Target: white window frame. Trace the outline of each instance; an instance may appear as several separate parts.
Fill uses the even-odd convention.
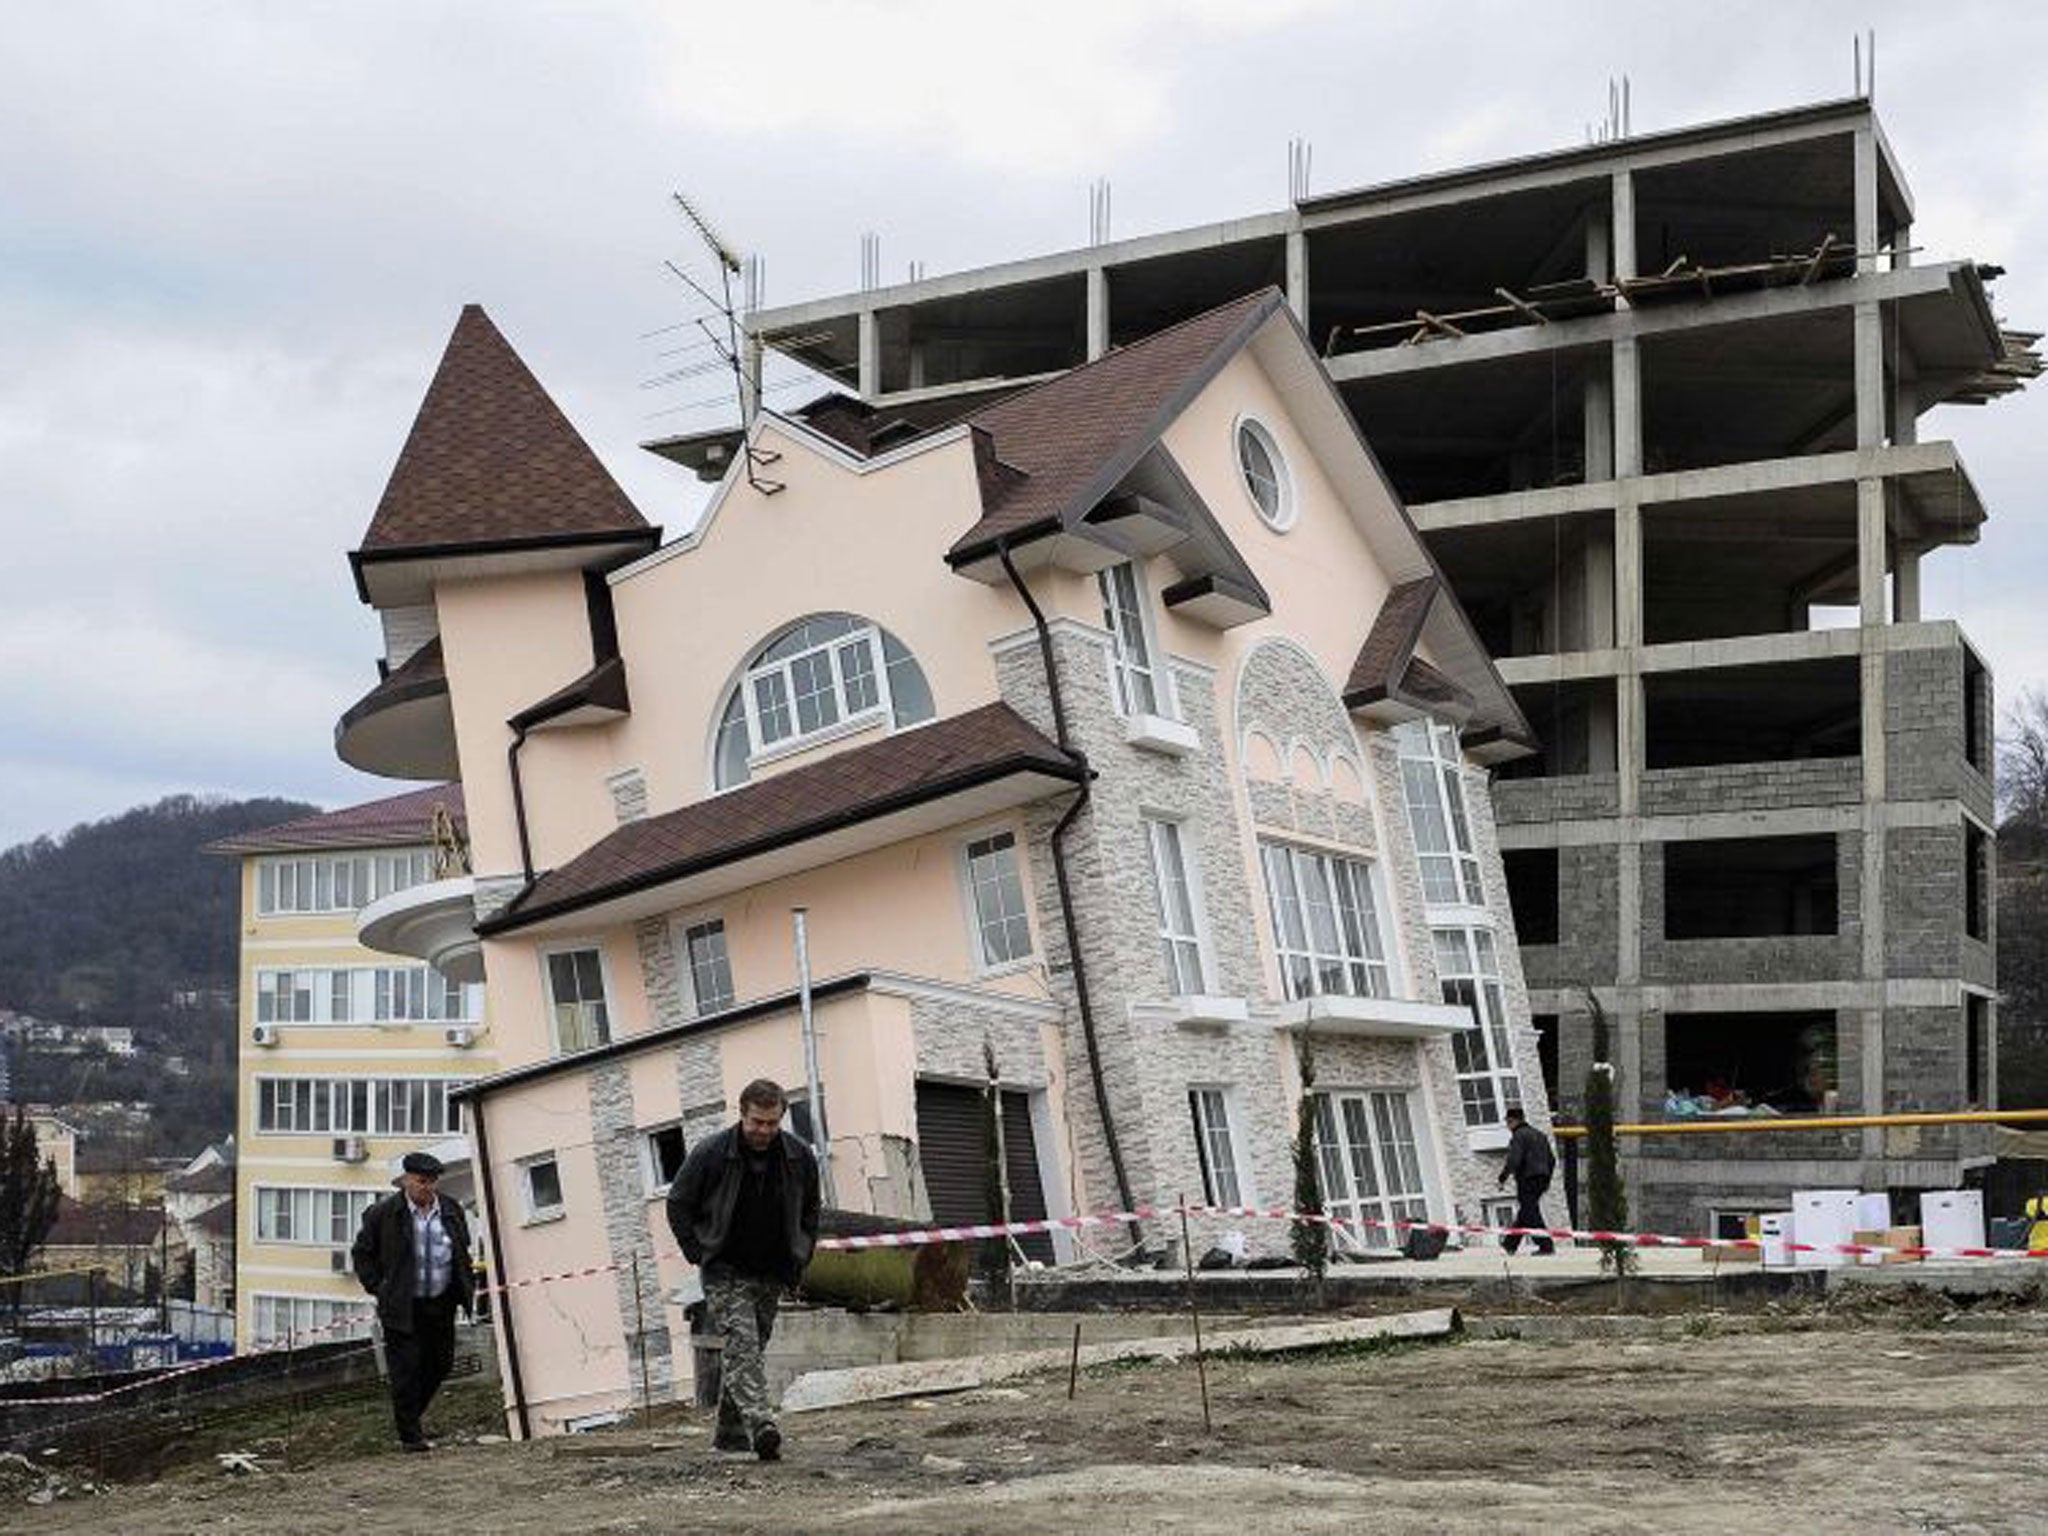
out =
[[[1471,831],[1471,808],[1455,729],[1428,719],[1401,724],[1394,731],[1400,761],[1404,804],[1420,868],[1426,908],[1436,910],[1457,907],[1485,910],[1485,886]],[[1447,880],[1452,893],[1447,897],[1430,893],[1433,865],[1440,881]],[[1425,828],[1432,824],[1442,832],[1442,848],[1426,848]],[[1429,789],[1419,792],[1411,768],[1421,768]],[[1417,805],[1418,792],[1429,795],[1427,805]]]
[[[542,994],[546,1002],[550,1044],[554,1055],[573,1054],[572,1049],[563,1045],[551,962],[554,957],[594,951],[598,958],[603,997],[604,1025],[599,1038],[573,1049],[582,1050],[609,1043],[619,1035],[613,1015],[615,993],[607,949],[600,938],[587,938],[543,946],[538,955],[541,970]],[[581,1000],[577,1006],[587,1008],[588,1000]]]
[[[1207,1204],[1229,1207],[1253,1206],[1257,1203],[1240,1130],[1235,1088],[1225,1083],[1189,1083],[1187,1092],[1191,1118],[1197,1143],[1197,1157]],[[1229,1177],[1235,1188],[1234,1197],[1227,1198],[1219,1188],[1214,1159],[1214,1141],[1219,1135],[1230,1160]],[[1209,1119],[1212,1108],[1219,1119]],[[1213,1104],[1204,1102],[1205,1096],[1213,1098]]]
[[[326,916],[356,913],[375,900],[435,879],[433,847],[409,845],[395,848],[259,856],[256,874],[256,913],[263,919]],[[348,887],[346,896],[339,894],[343,885]]]
[[[695,1018],[722,1011],[736,1005],[737,993],[731,958],[730,937],[722,912],[706,912],[675,920],[671,926],[671,944],[675,955],[679,989],[683,992],[688,1010]],[[708,1005],[700,987],[690,947],[690,934],[714,926],[718,929],[721,940],[720,948],[728,991],[725,1000]]]
[[[1515,1061],[1506,990],[1499,963],[1499,943],[1491,927],[1461,924],[1431,926],[1432,948],[1444,1002],[1471,1007],[1474,1024],[1451,1039],[1462,1118],[1469,1133],[1505,1132],[1505,1109],[1521,1103],[1521,1075]],[[1463,945],[1465,963],[1453,966],[1446,939]],[[1470,998],[1456,995],[1461,985],[1470,990]],[[1486,1098],[1491,1099],[1491,1116],[1484,1113]],[[1471,1065],[1476,1047],[1478,1066]]]
[[[1432,1221],[1429,1181],[1432,1154],[1427,1116],[1417,1104],[1413,1088],[1330,1088],[1315,1089],[1317,1162],[1324,1207],[1332,1217],[1388,1223],[1396,1221]],[[1378,1100],[1403,1109],[1414,1166],[1413,1186],[1391,1194],[1390,1164],[1405,1176],[1382,1141]],[[1343,1237],[1367,1248],[1400,1247],[1404,1233],[1388,1225],[1334,1227]],[[1351,1139],[1352,1126],[1342,1107],[1347,1102],[1360,1103],[1366,1133],[1366,1170],[1374,1180],[1374,1190],[1366,1192],[1358,1177],[1359,1144]],[[1327,1133],[1333,1128],[1345,1133],[1341,1145],[1332,1147]]]
[[[880,627],[865,621],[845,633],[783,658],[744,669],[739,682],[749,737],[751,767],[893,719],[893,700]],[[799,722],[794,670],[798,662],[821,655],[826,658],[837,719],[805,731]],[[876,702],[858,711],[848,710],[845,678],[839,651],[864,639],[867,643]],[[773,676],[781,678],[791,730],[770,743],[762,733],[755,682]]]
[[[1260,522],[1274,532],[1284,534],[1297,524],[1298,508],[1290,465],[1274,434],[1263,421],[1249,414],[1240,414],[1233,423],[1231,438],[1231,455],[1241,488]],[[1241,443],[1247,433],[1255,438],[1272,464],[1276,489],[1276,507],[1270,515],[1259,501],[1250,484],[1251,477],[1244,463]]]
[[[1169,982],[1169,997],[1210,995],[1215,974],[1208,936],[1198,848],[1186,819],[1147,812],[1142,815],[1160,955]],[[1188,918],[1185,932],[1176,926],[1176,916],[1169,911],[1167,877],[1163,859],[1169,840],[1180,867],[1178,882],[1186,895]],[[1193,988],[1185,986],[1184,962],[1191,949],[1195,973]]]
[[[481,1019],[482,985],[458,983],[426,964],[383,966],[257,966],[253,972],[255,1018],[257,1023],[355,1027],[418,1024],[478,1023]],[[403,990],[410,992],[416,983],[426,1001],[423,1011],[380,1015],[380,999],[400,989],[397,978],[404,976]],[[291,993],[296,1000],[302,984],[307,1001],[305,1015],[282,1016],[278,1007],[280,978],[292,977]]]
[[[1325,995],[1390,998],[1394,997],[1394,969],[1384,913],[1386,905],[1374,862],[1351,855],[1276,839],[1259,838],[1260,872],[1265,887],[1281,996],[1290,1001]],[[1360,949],[1354,952],[1340,899],[1337,866],[1344,866],[1360,899],[1370,907],[1358,909]],[[1319,885],[1338,947],[1326,950],[1318,943],[1311,907],[1310,879]],[[1281,860],[1294,895],[1300,940],[1290,930],[1280,888],[1275,883],[1274,859]],[[1334,989],[1327,984],[1328,967],[1334,967],[1343,985]]]
[[[262,1244],[298,1247],[336,1248],[350,1246],[364,1211],[380,1197],[381,1190],[367,1187],[258,1183],[251,1187],[251,1241]],[[266,1215],[275,1210],[277,1196],[285,1197],[287,1236],[266,1228]],[[341,1236],[316,1236],[311,1233],[324,1222],[331,1235],[337,1213],[341,1216]],[[303,1197],[305,1234],[299,1231],[301,1196]]]
[[[441,1074],[358,1074],[336,1075],[284,1072],[259,1074],[253,1079],[254,1097],[249,1135],[328,1138],[349,1136],[382,1137],[452,1136],[462,1134],[460,1106],[449,1102],[449,1093],[476,1080],[473,1076]],[[409,1123],[415,1087],[420,1085],[420,1125],[398,1125],[394,1109],[400,1099],[394,1088],[402,1087]],[[281,1117],[274,1112],[284,1101],[283,1085],[289,1085],[290,1115]],[[268,1124],[264,1115],[266,1097],[274,1110]],[[279,1125],[282,1118],[309,1123]],[[441,1113],[438,1127],[433,1112],[437,1103]]]
[[[1022,850],[1023,843],[1016,826],[1001,824],[978,828],[958,838],[955,863],[975,974],[980,977],[1003,975],[1029,968],[1036,960],[1037,946]],[[988,925],[980,903],[981,888],[975,877],[973,848],[1007,838],[1021,906],[1017,915],[1024,924],[1025,949],[1019,955],[999,957],[990,953],[987,941]],[[1012,920],[1007,913],[997,920],[1004,924]]]
[[[683,1139],[683,1157],[687,1157],[689,1146],[682,1117],[672,1119],[640,1128],[638,1143],[644,1190],[647,1200],[664,1199],[670,1187],[670,1181],[662,1179],[655,1145],[655,1137],[672,1130]],[[677,1168],[679,1174],[681,1165],[679,1160]]]
[[[374,1314],[374,1303],[299,1292],[262,1292],[249,1292],[251,1341],[255,1345],[275,1344],[293,1335],[316,1335],[321,1342],[337,1339],[368,1337]],[[278,1308],[284,1311],[285,1327],[276,1327]],[[302,1306],[308,1319],[302,1327],[296,1319]],[[338,1328],[333,1325],[346,1321],[349,1326]]]
[[[1156,618],[1142,562],[1128,559],[1097,571],[1097,592],[1103,611],[1103,627],[1109,638],[1107,660],[1112,700],[1121,718],[1148,716],[1178,721],[1180,717],[1173,677],[1159,642]],[[1120,573],[1127,573],[1131,584],[1132,611],[1137,622],[1136,640],[1147,658],[1142,665],[1132,661],[1128,619],[1113,591]],[[1152,708],[1139,708],[1133,694],[1131,677],[1142,672],[1152,692]]]
[[[556,1150],[548,1150],[517,1159],[516,1165],[524,1225],[532,1226],[563,1219],[567,1216],[566,1193],[561,1160]],[[537,1200],[533,1179],[535,1170],[544,1165],[554,1167],[558,1198],[553,1205],[540,1205]]]

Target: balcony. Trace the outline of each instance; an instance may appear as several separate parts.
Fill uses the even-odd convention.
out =
[[[398,891],[365,906],[357,916],[357,938],[364,946],[377,951],[424,960],[454,982],[473,983],[484,981],[480,941],[475,932],[474,877],[464,872]]]
[[[1453,1036],[1473,1026],[1472,1012],[1463,1005],[1400,999],[1325,995],[1288,1002],[1279,1009],[1278,1020],[1282,1029],[1299,1030],[1312,1027],[1322,1035],[1421,1041]]]
[[[398,779],[442,780],[460,777],[449,693],[440,640],[436,638],[386,675],[338,720],[335,730],[335,749],[341,760],[365,772]]]

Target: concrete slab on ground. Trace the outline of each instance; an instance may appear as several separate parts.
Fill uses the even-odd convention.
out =
[[[959,1392],[1070,1366],[1070,1350],[1044,1349],[951,1359],[815,1372],[798,1377],[783,1396],[782,1413],[795,1414],[890,1398]],[[1378,1339],[1446,1337],[1459,1326],[1456,1309],[1440,1308],[1403,1314],[1276,1327],[1227,1329],[1204,1338],[1209,1353],[1270,1354]],[[1168,1361],[1190,1357],[1194,1352],[1193,1337],[1184,1336],[1132,1339],[1082,1346],[1078,1355],[1084,1368],[1138,1359]]]

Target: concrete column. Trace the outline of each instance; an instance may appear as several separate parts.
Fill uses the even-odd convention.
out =
[[[857,385],[861,397],[872,400],[880,391],[880,350],[878,316],[873,309],[863,309],[858,315],[858,362]]]
[[[1883,315],[1879,304],[1869,302],[1857,304],[1854,309],[1854,372],[1857,442],[1859,448],[1879,447],[1884,444],[1887,408],[1883,340]]]
[[[1853,162],[1855,241],[1858,254],[1857,271],[1859,276],[1876,272],[1879,230],[1877,145],[1873,126],[1864,126],[1854,134]]]
[[[1109,349],[1110,325],[1108,275],[1103,267],[1090,267],[1086,274],[1086,358],[1092,361],[1105,355]]]
[[[1611,241],[1612,277],[1617,280],[1637,276],[1635,202],[1632,173],[1623,169],[1613,173],[1611,195]]]
[[[1900,548],[1893,553],[1893,589],[1892,618],[1895,623],[1918,623],[1921,617],[1920,551]]]
[[[1588,210],[1585,228],[1585,275],[1598,282],[1610,281],[1612,274],[1612,248],[1609,218],[1612,211],[1612,197],[1607,216],[1596,210]]]
[[[1912,266],[1912,225],[1906,221],[1895,225],[1893,240],[1891,265],[1894,271]]]
[[[1886,623],[1885,581],[1888,536],[1885,481],[1876,477],[1866,477],[1858,480],[1858,551],[1860,622],[1865,626],[1882,626]]]
[[[1640,506],[1633,492],[1618,496],[1614,517],[1614,643],[1628,651],[1641,646],[1644,632],[1643,613],[1642,526]]]
[[[1918,391],[1917,385],[1918,373],[1917,365],[1901,340],[1896,345],[1892,363],[1891,405],[1889,426],[1891,442],[1897,445],[1909,445],[1917,442]]]
[[[1639,986],[1641,979],[1643,908],[1641,845],[1632,836],[1616,845],[1618,859],[1617,898],[1618,925],[1617,936],[1617,976],[1619,984],[1625,987]]]
[[[1285,243],[1285,285],[1288,302],[1298,321],[1306,328],[1309,318],[1309,260],[1305,231],[1297,228],[1287,232]]]
[[[1583,478],[1586,484],[1609,480],[1614,476],[1614,410],[1612,385],[1609,378],[1594,371],[1585,379],[1583,407]]]
[[[1576,642],[1589,650],[1609,649],[1615,645],[1617,636],[1616,614],[1620,599],[1617,575],[1616,539],[1612,531],[1595,529],[1587,535],[1583,547]],[[1560,649],[1570,648],[1568,644],[1561,644]]]
[[[1634,336],[1617,338],[1612,345],[1611,365],[1612,369],[1613,425],[1612,452],[1616,479],[1643,474],[1643,455],[1639,342]]]

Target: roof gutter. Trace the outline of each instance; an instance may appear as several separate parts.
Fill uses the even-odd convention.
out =
[[[1049,842],[1093,1091],[1116,1186],[1123,1208],[1129,1211],[1135,1202],[1110,1109],[1063,839],[1091,797],[1091,778],[1085,755],[1071,745],[1059,673],[1046,618],[1011,557],[1007,541],[998,540],[995,551],[1008,578],[1029,611],[1037,633],[1054,721],[1056,742],[1081,771],[1076,796],[1050,833]]]

